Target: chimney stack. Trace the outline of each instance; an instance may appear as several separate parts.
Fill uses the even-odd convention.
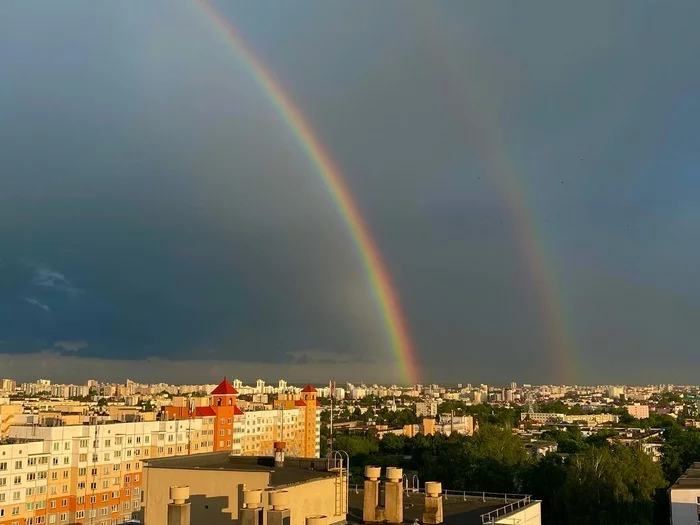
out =
[[[286,444],[287,443],[280,441],[273,443],[274,449],[274,457],[275,467],[284,467],[284,452]]]
[[[174,501],[168,504],[167,515],[167,525],[190,525],[190,503],[186,502],[190,495],[189,486],[172,486],[170,489],[170,498]]]
[[[385,484],[385,518],[390,523],[398,524],[403,523],[403,487],[402,482],[403,476],[403,472],[401,468],[393,467],[387,467],[386,472],[386,476],[387,480]]]
[[[443,499],[441,494],[442,486],[440,482],[425,482],[425,509],[423,515],[423,523],[429,525],[436,525],[443,522]]]
[[[377,513],[379,502],[379,494],[380,490],[379,483],[379,478],[381,474],[381,467],[368,465],[365,468],[365,477],[367,478],[364,482],[363,520],[365,522],[371,522],[382,521],[378,518]]]
[[[282,490],[281,491],[271,492],[269,494],[269,503],[272,507],[272,509],[268,511],[267,525],[283,525],[286,523],[290,523],[290,511],[288,507],[289,503],[289,492]]]
[[[263,525],[263,509],[261,505],[262,495],[262,490],[258,489],[250,490],[244,489],[242,495],[242,507],[239,512],[240,525]]]

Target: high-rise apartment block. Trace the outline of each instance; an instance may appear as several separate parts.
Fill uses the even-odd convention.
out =
[[[285,441],[288,455],[300,457],[318,457],[320,453],[320,414],[316,390],[309,385],[294,399],[280,403],[274,409],[243,411],[237,404],[237,390],[225,380],[213,390],[208,398],[188,398],[178,406],[164,407],[160,420],[124,422],[107,421],[107,417],[81,424],[68,424],[59,418],[37,418],[33,424],[13,425],[6,429],[7,438],[0,437],[0,525],[67,525],[75,523],[88,523],[96,525],[112,525],[141,517],[143,462],[150,459],[220,451],[238,455],[253,456],[272,455],[275,441]]]

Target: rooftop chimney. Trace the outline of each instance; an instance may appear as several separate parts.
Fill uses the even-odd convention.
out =
[[[423,515],[423,524],[434,525],[439,524],[443,522],[443,500],[441,495],[442,487],[441,483],[437,482],[425,482],[425,509]]]
[[[274,449],[274,457],[275,467],[284,467],[284,452],[286,444],[287,443],[279,441],[273,443]]]
[[[270,492],[269,495],[269,502],[272,507],[272,509],[268,511],[267,525],[283,525],[286,523],[290,523],[290,511],[288,507],[289,503],[289,493],[283,490],[282,491]]]
[[[377,513],[379,502],[379,478],[381,474],[381,467],[368,465],[365,468],[365,477],[367,478],[364,482],[363,518],[363,522],[373,522],[380,521],[378,518]],[[307,517],[307,525],[309,525],[308,521]]]
[[[167,515],[167,525],[190,525],[190,503],[186,502],[190,494],[190,490],[188,486],[172,486],[170,489],[170,498],[174,502],[168,504]]]
[[[401,468],[391,467],[387,467],[386,474],[387,480],[385,484],[385,517],[388,522],[398,524],[403,523],[403,487],[402,482],[403,476],[403,472]]]
[[[242,495],[242,507],[239,512],[240,525],[263,525],[263,509],[261,505],[262,495],[262,489],[256,489],[250,490],[244,489]]]

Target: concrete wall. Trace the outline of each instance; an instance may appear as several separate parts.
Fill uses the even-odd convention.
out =
[[[671,512],[672,516],[671,521],[671,525],[697,525],[699,513],[698,497],[700,497],[700,488],[692,487],[694,488],[672,488],[670,497],[671,501]]]
[[[203,523],[210,525],[230,525],[232,520],[238,519],[238,512],[243,485],[248,489],[267,489],[270,475],[266,472],[250,472],[227,470],[212,470],[182,469],[149,467],[145,469],[144,502],[145,506],[144,525],[161,525],[166,523],[169,498],[169,487],[177,485],[190,486],[191,518],[192,525]],[[329,524],[346,519],[344,515],[334,517],[335,507],[335,478],[325,478],[279,489],[289,491],[289,506],[291,517],[291,525],[305,525],[305,518],[310,515],[327,514]],[[262,498],[262,507],[269,509],[268,494],[264,492]]]
[[[504,517],[494,522],[497,524],[520,525],[541,525],[541,504],[539,501],[535,501],[528,506]]]

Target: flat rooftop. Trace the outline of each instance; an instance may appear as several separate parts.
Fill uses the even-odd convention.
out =
[[[671,490],[678,489],[695,489],[700,488],[700,462],[695,462],[676,482],[671,488]]]
[[[465,497],[461,496],[449,495],[445,498],[443,494],[443,503],[444,525],[482,525],[481,515],[503,507],[507,504],[504,499],[488,498],[484,501],[478,497],[470,496]],[[404,495],[404,523],[413,523],[416,519],[422,522],[422,517],[425,507],[425,494],[413,493]],[[363,490],[359,490],[357,494],[351,488],[348,499],[349,509],[347,517],[348,522],[355,523],[362,523]],[[509,498],[508,503],[517,501]]]
[[[219,470],[245,472],[267,472],[270,476],[269,485],[274,488],[280,488],[335,476],[336,474],[328,470],[328,464],[327,459],[286,457],[282,467],[275,467],[274,458],[265,456],[261,457],[251,456],[231,456],[228,451],[165,458],[153,459],[144,461],[146,468],[157,468],[187,470]]]

